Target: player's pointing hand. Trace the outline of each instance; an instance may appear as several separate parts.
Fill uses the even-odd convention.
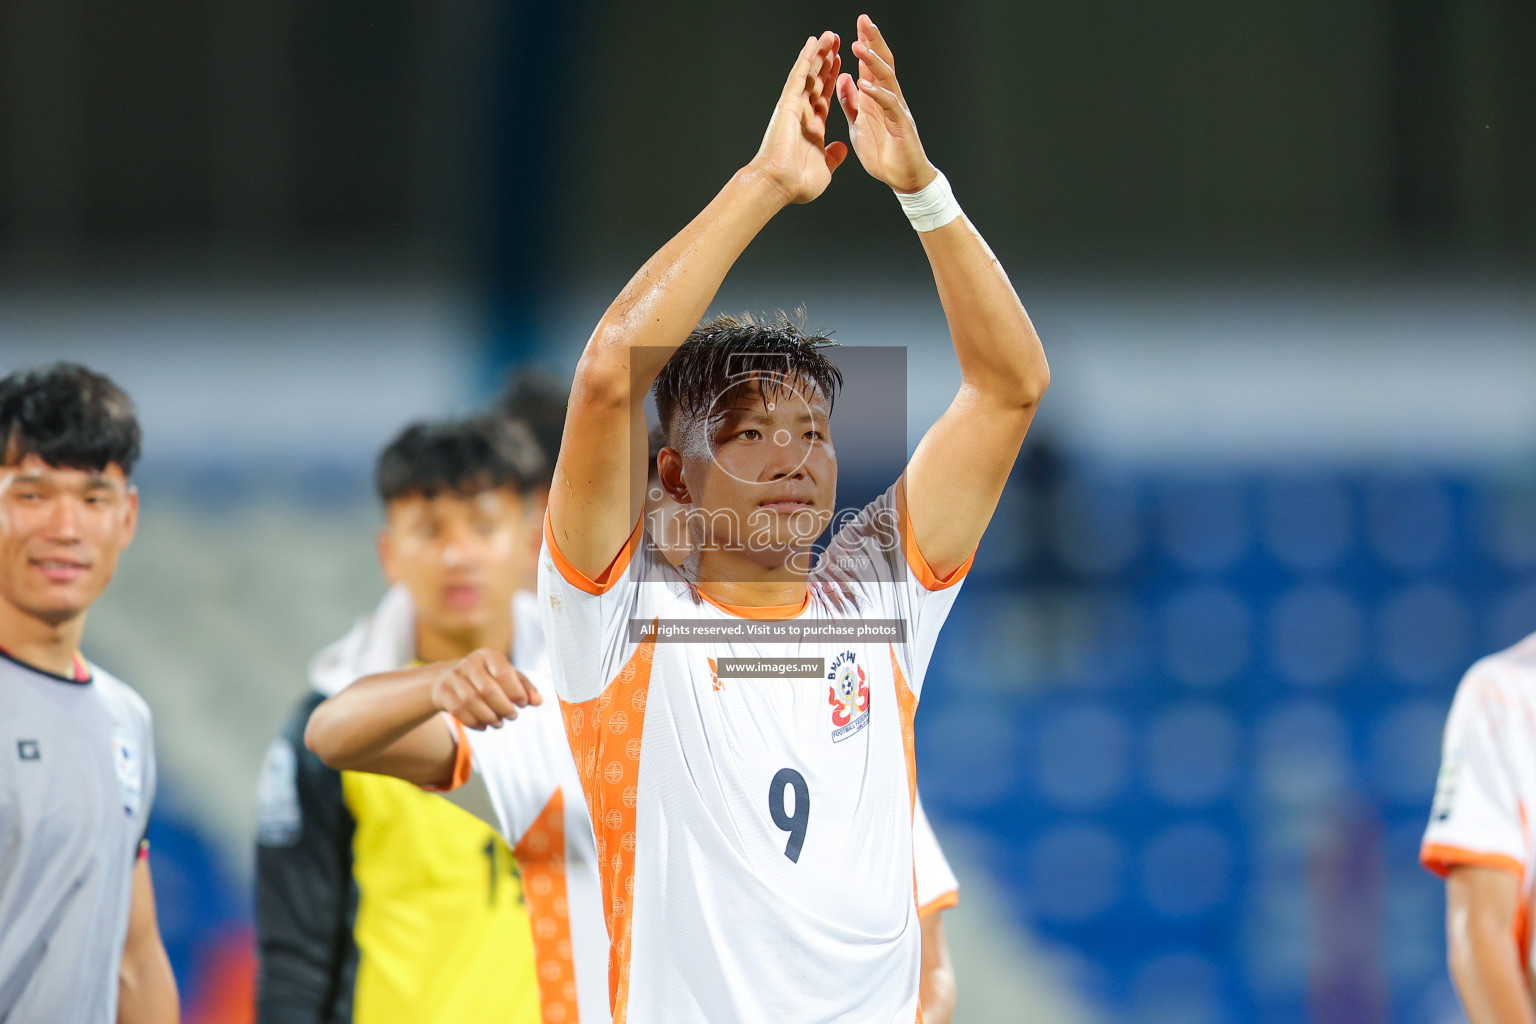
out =
[[[751,169],[761,174],[781,192],[788,203],[808,203],[825,191],[833,172],[847,156],[848,148],[843,142],[826,143],[826,131],[831,102],[841,64],[839,53],[840,38],[829,30],[818,37],[808,38],[789,74]]]
[[[836,84],[837,97],[849,124],[852,146],[861,163],[870,174],[900,193],[917,192],[935,179],[937,172],[926,156],[895,73],[893,53],[879,30],[867,15],[860,15],[857,25],[857,39],[850,48],[858,61],[859,76],[856,83],[850,74],[840,74]]]
[[[432,688],[432,699],[436,707],[450,714],[466,727],[479,730],[488,727],[499,727],[504,721],[517,718],[518,708],[542,704],[542,697],[529,679],[513,667],[505,654],[489,649],[480,649],[455,662],[447,663]]]

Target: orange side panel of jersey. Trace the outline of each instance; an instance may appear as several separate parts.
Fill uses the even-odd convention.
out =
[[[524,883],[524,894],[531,922],[543,1021],[547,1024],[578,1024],[579,1016],[567,897],[563,793],[557,788],[538,817],[514,849]]]
[[[627,1009],[636,837],[635,831],[641,739],[655,645],[654,638],[641,643],[632,657],[598,697],[575,705],[562,701],[563,717],[594,827],[605,911],[610,939],[609,987],[613,1024],[624,1024]]]
[[[906,766],[909,785],[910,815],[915,818],[917,787],[915,753],[915,716],[918,704],[916,696],[907,684],[894,651],[894,646],[889,646],[897,703],[900,717]],[[917,885],[916,864],[914,859],[913,870],[913,904],[917,905]],[[922,1024],[922,1012],[919,1000],[917,1023]]]
[[[892,646],[889,648],[900,717],[912,810],[915,817],[917,787],[915,753],[915,738],[914,723],[918,700],[907,684]]]

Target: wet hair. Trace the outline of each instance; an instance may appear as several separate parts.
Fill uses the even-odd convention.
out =
[[[525,497],[541,487],[547,476],[547,463],[527,425],[495,416],[483,415],[459,420],[414,423],[406,427],[380,454],[376,474],[377,491],[384,505],[403,498],[419,496],[430,500],[446,492],[466,497],[486,491],[505,488]]]
[[[505,418],[523,423],[528,427],[544,457],[547,467],[542,485],[547,489],[552,486],[553,468],[559,452],[569,400],[570,387],[556,376],[543,370],[520,368],[510,372],[495,405],[495,411]]]
[[[806,332],[802,313],[793,319],[782,311],[771,317],[720,315],[701,323],[675,352],[658,375],[653,390],[660,421],[670,441],[676,441],[679,422],[708,415],[719,397],[732,386],[749,379],[761,386],[765,400],[800,381],[816,385],[830,408],[843,382],[841,371],[824,351],[836,344],[828,334]]]
[[[110,379],[78,364],[61,362],[49,366],[18,371],[0,379],[0,464],[13,465],[34,454],[50,466],[100,472],[115,464],[127,476],[131,476],[141,453],[142,435],[132,400]]]

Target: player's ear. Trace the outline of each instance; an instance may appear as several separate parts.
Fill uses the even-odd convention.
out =
[[[691,504],[691,499],[683,473],[683,465],[681,455],[669,445],[662,448],[658,454],[658,473],[662,487],[673,499],[681,504]]]
[[[538,528],[538,532],[542,533],[542,522],[548,507],[550,490],[545,487],[538,487],[521,498],[523,510],[527,520]]]
[[[132,542],[136,534],[139,515],[139,493],[137,487],[130,484],[126,491],[126,498],[123,508],[124,532],[119,550],[125,550]]]
[[[394,549],[388,525],[380,528],[376,536],[376,548],[379,562],[387,581],[392,586],[400,581],[394,567]]]
[[[542,528],[543,519],[548,503],[548,490],[539,489],[521,497],[522,507],[522,517],[525,528],[526,541],[528,546],[527,552],[535,565],[542,546],[543,533]]]

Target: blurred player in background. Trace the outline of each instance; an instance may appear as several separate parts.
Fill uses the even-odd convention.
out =
[[[1442,759],[1430,820],[1420,851],[1423,865],[1446,880],[1448,957],[1451,972],[1471,1024],[1536,1024],[1536,1006],[1532,997],[1536,968],[1532,955],[1534,855],[1536,848],[1536,661],[1535,633],[1514,646],[1474,663],[1458,687],[1445,729]]]
[[[258,997],[261,1024],[299,1022],[576,1021],[569,924],[555,905],[565,897],[566,836],[577,849],[592,842],[580,800],[563,809],[557,795],[562,766],[576,784],[562,732],[527,726],[506,730],[511,742],[482,756],[493,769],[518,773],[519,801],[510,807],[515,854],[496,831],[495,809],[475,807],[490,825],[409,782],[360,771],[337,772],[303,747],[303,732],[313,708],[362,677],[419,662],[454,662],[482,646],[510,653],[515,664],[537,666],[544,658],[531,595],[515,596],[536,551],[538,519],[548,484],[548,467],[526,426],[489,415],[467,421],[410,426],[383,452],[377,479],[387,521],[378,538],[380,560],[393,586],[373,615],[316,657],[311,669],[313,689],[270,749],[263,773],[257,859],[257,903],[261,964]],[[447,786],[468,769],[470,748],[435,720],[445,759],[424,777],[407,761],[406,779]],[[389,771],[396,765],[387,757],[355,765]],[[602,936],[593,941],[599,961],[587,974],[601,976]]]
[[[132,689],[81,657],[80,646],[88,610],[105,589],[136,530],[139,496],[129,480],[140,452],[141,434],[132,403],[110,380],[77,365],[62,364],[18,373],[0,380],[0,1021],[21,1024],[171,1024],[179,1018],[178,992],[159,932],[145,835],[157,784],[150,709]]]
[[[379,475],[388,521],[380,539],[380,557],[395,588],[371,621],[316,659],[317,694],[295,715],[283,742],[314,779],[340,778],[346,808],[338,807],[337,784],[328,781],[333,818],[349,812],[353,871],[361,897],[353,932],[358,950],[353,1021],[606,1021],[606,950],[592,833],[557,709],[528,709],[522,721],[493,734],[471,734],[439,712],[435,693],[452,688],[459,666],[492,649],[534,675],[548,674],[532,594],[516,592],[534,555],[547,470],[540,470],[531,434],[517,424],[488,417],[463,423],[411,428],[383,454]],[[261,924],[264,951],[284,943],[277,925],[293,914],[279,903]],[[274,874],[284,846],[270,835],[262,852],[264,878]],[[422,789],[452,790],[458,807]],[[312,750],[302,750],[306,718]],[[279,893],[281,877],[266,884]]]
[[[1049,376],[1040,344],[1008,280],[922,150],[881,33],[863,16],[858,25],[859,82],[840,74],[840,40],[833,32],[808,40],[789,75],[757,156],[632,279],[601,320],[579,361],[546,521],[538,590],[555,682],[596,830],[611,948],[609,966],[615,1020],[643,1022],[918,1020],[922,946],[912,857],[916,788],[912,723],[933,645],[1003,488]],[[897,192],[929,256],[962,374],[961,392],[919,445],[900,480],[835,533],[823,559],[807,557],[835,510],[836,459],[826,421],[841,377],[816,338],[789,322],[720,318],[698,325],[735,258],[786,204],[816,199],[849,150],[824,138],[834,92],[848,117],[853,148],[868,172]],[[660,454],[660,480],[674,499],[703,513],[683,573],[650,540],[644,517],[645,393],[653,383],[668,444]],[[489,656],[437,702],[467,724],[486,726],[537,696],[503,661]],[[848,631],[869,618],[901,624],[903,641],[756,640],[774,621]],[[789,657],[818,665],[815,677],[733,678],[715,670],[722,657],[741,658],[746,669]],[[650,625],[686,617],[732,637],[703,643],[660,643]]]
[[[558,452],[564,425],[569,396],[569,386],[552,373],[538,369],[518,368],[509,374],[495,403],[495,413],[506,419],[524,424],[532,433],[540,451],[546,454],[552,467],[554,455]]]
[[[569,386],[552,374],[538,369],[518,368],[509,374],[494,404],[493,413],[508,421],[520,424],[531,431],[540,452],[546,457],[548,469],[533,497],[540,518],[546,506],[554,459],[559,449],[569,397]],[[528,577],[519,585],[531,593],[536,587],[537,564],[535,559],[528,562]]]

